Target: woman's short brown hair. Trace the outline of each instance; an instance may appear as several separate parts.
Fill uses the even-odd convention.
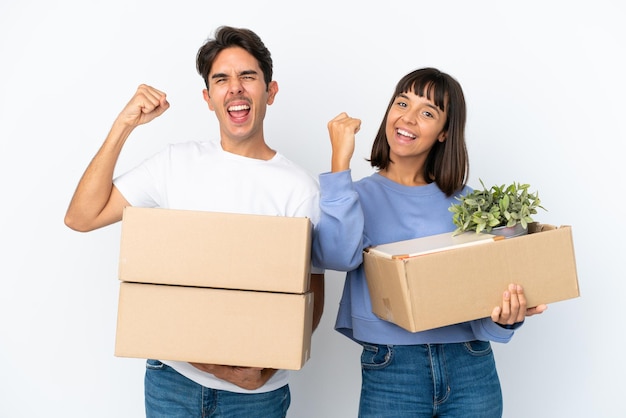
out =
[[[389,111],[394,101],[399,95],[411,91],[415,94],[433,101],[436,106],[447,113],[447,118],[444,128],[446,132],[446,140],[442,142],[436,141],[427,158],[424,168],[424,178],[429,182],[435,182],[446,195],[450,196],[461,189],[466,183],[469,172],[469,165],[467,149],[465,139],[466,105],[464,95],[460,84],[451,76],[435,68],[421,68],[406,75],[398,82],[374,141],[369,161],[374,168],[385,169],[391,161],[389,146],[386,135],[386,124]]]

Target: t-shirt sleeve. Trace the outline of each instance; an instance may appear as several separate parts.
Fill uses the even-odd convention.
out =
[[[169,160],[170,146],[144,161],[135,167],[116,177],[113,182],[116,187],[125,198],[132,206],[143,207],[158,207],[163,206],[164,195],[163,188],[165,184],[165,163]]]

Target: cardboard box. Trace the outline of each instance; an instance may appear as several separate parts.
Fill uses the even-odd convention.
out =
[[[120,288],[115,349],[115,355],[120,357],[147,358],[230,365],[299,370],[310,357],[313,307],[313,293],[295,294],[218,289],[122,282]]]
[[[579,297],[579,291],[571,226],[557,228],[545,225],[542,231],[519,237],[500,240],[403,259],[386,258],[364,251],[364,266],[374,314],[413,332],[425,330],[490,316],[494,307],[501,305],[502,293],[510,283],[522,284],[529,307]]]
[[[263,215],[253,215],[153,208],[125,207],[121,230],[119,277],[121,281],[206,287],[253,290],[294,293],[306,293],[309,289],[310,277],[311,219]]]

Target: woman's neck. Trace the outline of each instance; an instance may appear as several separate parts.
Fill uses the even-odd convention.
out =
[[[424,177],[423,170],[416,170],[415,167],[401,167],[396,164],[392,163],[385,169],[379,171],[379,174],[396,183],[406,186],[423,186],[429,184]]]

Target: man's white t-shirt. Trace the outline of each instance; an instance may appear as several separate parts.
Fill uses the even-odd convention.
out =
[[[314,177],[279,153],[268,161],[249,158],[224,151],[219,142],[197,142],[191,141],[170,145],[138,166],[116,178],[113,183],[132,206],[267,215],[310,218],[315,225],[319,218],[319,185]],[[261,388],[251,391],[239,387],[200,370],[185,362],[162,361],[188,378],[206,387],[242,393],[268,392],[279,388],[288,383],[288,371],[280,370]],[[311,266],[311,273],[323,273],[321,269]]]

